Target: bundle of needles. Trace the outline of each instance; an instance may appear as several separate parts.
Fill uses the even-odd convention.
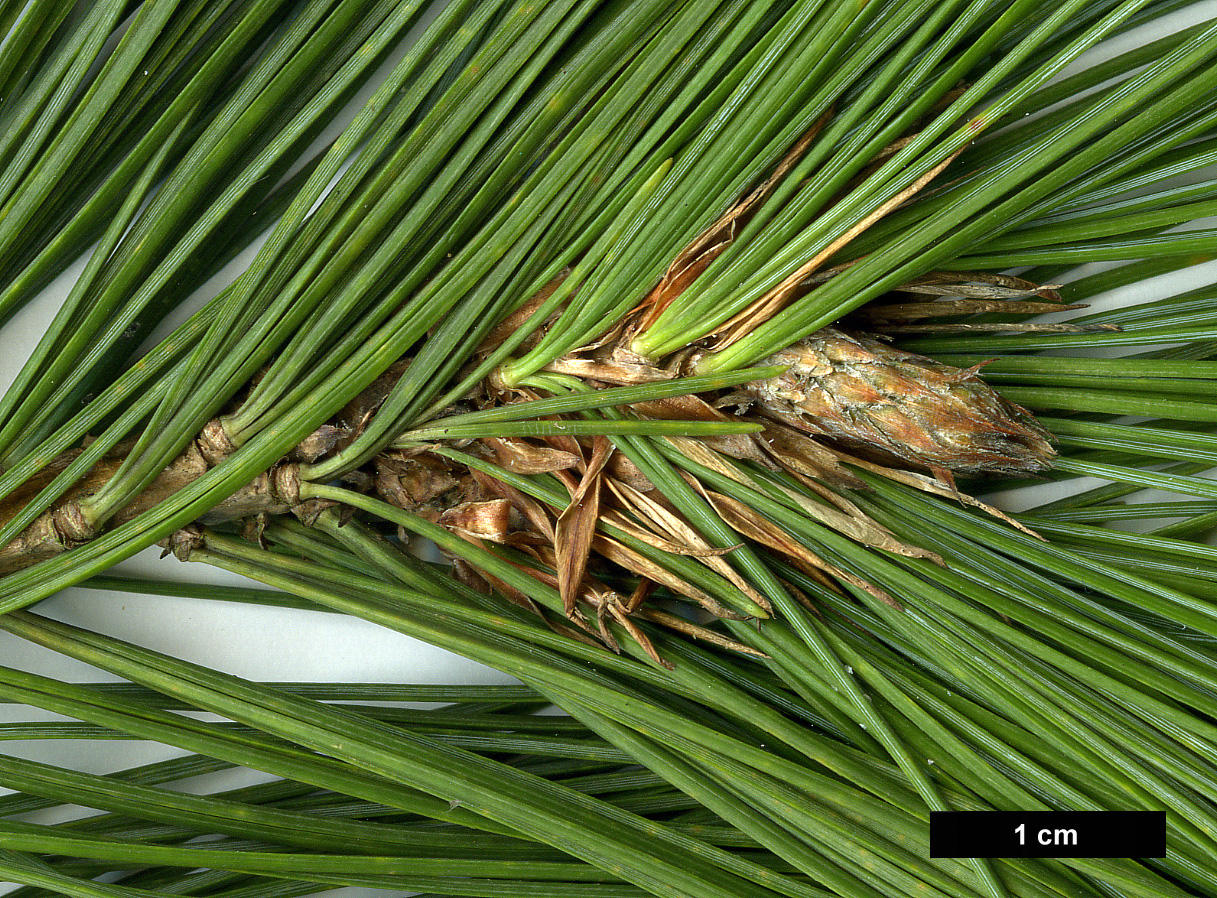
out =
[[[0,723],[3,740],[128,740],[171,745],[180,757],[100,775],[6,754],[1,770],[0,872],[15,896],[279,898],[353,886],[437,895],[714,898],[942,896],[1217,896],[1217,552],[1205,541],[1217,523],[1214,295],[1206,273],[1217,233],[1202,221],[1217,211],[1217,23],[1208,4],[1183,0],[721,0],[242,0],[33,0],[0,4],[0,313],[17,335],[53,283],[64,293],[37,340],[8,337],[21,359],[0,410],[0,645],[37,645],[119,681],[83,684],[0,666],[0,700],[37,713]],[[130,592],[352,616],[470,658],[515,679],[514,687],[257,683],[63,620],[38,604],[77,585],[98,605]],[[1165,857],[954,858],[929,855],[929,814],[949,810],[1165,810]],[[260,583],[241,587],[116,575],[110,568],[150,547]],[[183,780],[242,768],[264,776],[245,788],[219,778],[186,795]],[[1145,301],[1111,310],[1104,299],[1146,281]],[[1023,511],[1003,510],[1001,495],[1020,486]]]

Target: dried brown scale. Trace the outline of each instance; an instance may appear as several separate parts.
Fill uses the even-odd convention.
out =
[[[582,476],[576,484],[568,471],[557,472],[571,493],[570,503],[559,515],[554,528],[554,544],[559,587],[568,617],[574,611],[587,568],[592,542],[600,516],[601,491],[604,479],[603,470],[614,450],[613,444],[606,437],[595,437],[591,454],[582,467]]]
[[[929,550],[900,541],[888,530],[866,516],[852,503],[839,496],[833,501],[819,502],[792,489],[779,487],[792,502],[800,507],[808,517],[840,533],[861,544],[907,557],[925,558],[941,564],[941,559]],[[687,456],[702,465],[748,487],[756,488],[756,484],[741,471],[724,463],[698,441],[690,438],[672,438],[672,442]],[[696,489],[707,495],[700,483],[686,473],[683,477]],[[814,490],[821,497],[833,495],[830,490]],[[761,517],[752,511],[751,516]]]
[[[512,517],[510,501],[504,499],[488,499],[464,502],[441,513],[436,521],[443,527],[466,538],[502,543],[506,543],[512,532],[519,529]]]
[[[492,450],[497,463],[514,474],[528,474],[551,473],[562,470],[568,470],[578,466],[580,459],[575,453],[547,446],[540,446],[523,439],[513,438],[486,438],[480,441],[481,445]]]
[[[841,454],[800,432],[768,421],[764,430],[754,438],[754,443],[773,462],[793,474],[818,495],[846,511],[852,508],[835,489],[859,489],[865,484],[844,465]]]
[[[796,568],[814,578],[821,572],[869,593],[899,611],[903,607],[886,592],[827,562],[794,539],[782,529],[732,497],[719,493],[707,491],[706,496],[719,515],[737,532],[789,558]]]
[[[639,313],[624,330],[623,343],[628,343],[633,335],[647,327],[732,244],[738,231],[746,224],[804,154],[831,118],[832,112],[830,108],[822,114],[787,152],[766,179],[698,235],[672,262],[661,279],[639,306]]]

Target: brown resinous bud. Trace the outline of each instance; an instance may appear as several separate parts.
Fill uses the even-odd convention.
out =
[[[800,429],[821,436],[878,459],[966,475],[1034,473],[1048,468],[1054,455],[1047,433],[1026,410],[1004,399],[977,377],[978,368],[960,369],[869,339],[828,327],[769,357],[764,364],[789,366],[783,375],[749,384],[745,390],[767,414]]]

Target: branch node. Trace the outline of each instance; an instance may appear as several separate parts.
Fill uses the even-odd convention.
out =
[[[295,506],[301,504],[300,484],[300,465],[293,463],[279,465],[272,469],[269,487],[271,496],[275,503],[290,506]]]
[[[350,509],[333,500],[315,498],[294,504],[291,508],[291,512],[307,527],[313,527],[322,513],[332,508],[339,508],[340,524],[345,523],[345,516],[349,514]]]
[[[196,439],[197,448],[209,467],[214,467],[234,452],[237,448],[230,438],[220,418],[215,418],[206,423]]]
[[[189,561],[192,553],[197,549],[203,548],[205,540],[201,529],[195,525],[191,524],[176,531],[156,544],[163,548],[162,558],[170,554],[183,562]]]
[[[71,548],[89,541],[95,536],[95,529],[82,512],[79,502],[73,500],[66,503],[53,510],[52,523],[56,534],[66,548]]]

